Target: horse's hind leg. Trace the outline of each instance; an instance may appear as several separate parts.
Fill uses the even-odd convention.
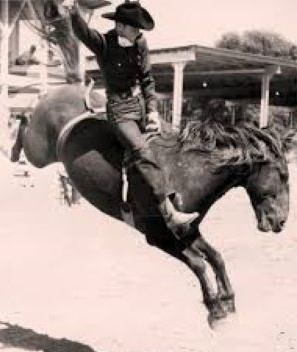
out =
[[[227,312],[235,312],[235,307],[234,294],[226,269],[224,261],[220,253],[216,250],[201,236],[200,236],[197,244],[199,249],[203,254],[208,263],[210,264],[215,274],[218,290],[218,296]]]
[[[183,250],[183,254],[185,257],[185,261],[194,272],[198,278],[201,286],[203,296],[203,300],[205,305],[209,312],[209,316],[208,319],[211,326],[214,322],[218,320],[226,317],[226,313],[221,303],[221,300],[218,298],[217,293],[214,289],[206,271],[206,266],[203,258],[203,254],[200,249],[200,240],[201,239],[197,238],[189,245]]]

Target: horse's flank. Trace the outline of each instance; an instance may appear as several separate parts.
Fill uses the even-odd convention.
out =
[[[42,98],[33,113],[29,124],[26,131],[23,145],[25,153],[29,161],[36,167],[41,168],[58,161],[56,150],[56,143],[61,130],[70,120],[87,111],[85,101],[86,87],[79,84],[72,84],[58,89],[51,92],[46,96]],[[91,102],[98,107],[100,106],[105,107],[105,97],[92,91],[91,96]]]

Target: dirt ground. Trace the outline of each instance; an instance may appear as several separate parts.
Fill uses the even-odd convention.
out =
[[[214,330],[209,328],[199,285],[194,276],[186,266],[156,249],[148,246],[140,234],[126,225],[101,214],[86,203],[70,208],[62,205],[58,198],[56,169],[35,170],[33,175],[27,179],[12,175],[17,173],[15,167],[0,155],[1,180],[0,191],[0,219],[0,342],[3,352],[34,351],[57,352],[221,352],[287,352],[297,350],[297,235],[296,231],[297,215],[297,167],[291,164],[291,212],[286,228],[281,234],[264,234],[257,231],[255,218],[247,196],[242,189],[233,190],[214,206],[202,226],[203,235],[223,254],[236,295],[237,311]]]

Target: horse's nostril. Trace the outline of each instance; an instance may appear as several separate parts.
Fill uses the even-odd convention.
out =
[[[276,227],[275,226],[274,232],[277,233],[281,232],[285,224],[285,221],[283,220],[279,222]]]

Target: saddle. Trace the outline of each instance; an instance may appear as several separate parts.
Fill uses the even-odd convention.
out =
[[[62,154],[65,143],[69,135],[75,126],[77,126],[80,122],[91,119],[101,120],[107,120],[106,113],[106,100],[103,96],[92,91],[95,82],[91,79],[88,85],[85,90],[84,99],[85,111],[79,115],[72,119],[64,125],[60,132],[57,140],[56,151],[57,156],[58,160],[62,160]]]

